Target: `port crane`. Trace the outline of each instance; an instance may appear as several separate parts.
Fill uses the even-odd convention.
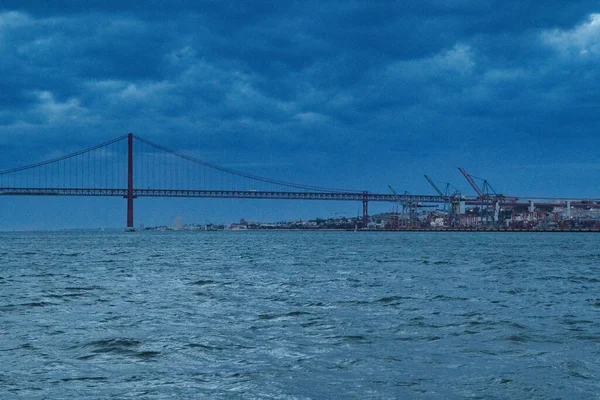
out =
[[[470,174],[465,171],[464,169],[459,167],[458,169],[461,173],[466,179],[470,185],[475,191],[477,194],[479,198],[483,200],[485,196],[484,195],[482,191],[475,182]]]
[[[400,195],[397,194],[397,193],[391,185],[388,185],[388,187],[392,193],[396,198],[398,203],[402,205],[403,214],[405,214],[408,209],[408,221],[410,226],[412,226],[414,221],[416,218],[416,209],[419,205],[418,203],[414,202],[407,201],[403,201]],[[407,191],[405,191],[404,195],[411,194]]]
[[[440,196],[445,196],[445,195],[431,179],[428,175],[424,175],[425,178],[434,189]]]
[[[458,213],[455,209],[455,202],[457,206],[461,199],[461,192],[449,183],[446,183],[446,187],[443,193],[440,189],[428,175],[423,175],[428,182],[439,195],[445,199],[443,208],[445,212],[448,212],[448,225],[453,226],[458,223],[456,219]],[[455,189],[453,193],[451,193],[451,189]],[[448,204],[450,206],[448,209]]]
[[[459,190],[455,187],[449,183],[446,183],[446,186],[443,192],[438,187],[428,175],[423,175],[426,179],[438,194],[443,197],[450,198],[459,198],[462,196],[460,190]],[[451,194],[451,190],[455,190],[452,192]]]
[[[493,212],[492,221],[495,225],[498,221],[499,213],[502,201],[506,198],[503,195],[496,193],[487,180],[483,179],[483,185],[481,189],[475,182],[472,175],[470,175],[464,168],[458,168],[461,173],[476,192],[478,197],[481,201],[481,221],[485,220],[487,221],[490,214],[489,206],[493,206]]]

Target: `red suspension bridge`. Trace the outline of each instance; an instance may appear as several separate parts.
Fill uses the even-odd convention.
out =
[[[554,204],[561,203],[568,208],[572,206],[600,207],[600,201],[585,199],[527,199],[525,203],[519,198],[500,195],[485,190],[486,180],[483,191],[479,189],[469,174],[460,169],[476,192],[478,196],[465,196],[459,193],[443,193],[436,188],[438,195],[424,195],[385,193],[372,193],[367,191],[345,190],[300,184],[249,174],[207,162],[195,157],[178,152],[133,134],[128,134],[107,142],[64,156],[26,166],[0,171],[0,195],[15,196],[99,196],[122,197],[127,200],[127,230],[134,230],[134,199],[144,197],[230,198],[304,200],[351,201],[362,202],[363,208],[362,222],[365,227],[368,222],[368,206],[370,202],[386,202],[399,203],[408,208],[426,204],[451,204],[455,213],[461,213],[465,205],[474,205],[486,208],[502,205],[528,205],[533,209],[533,201],[550,201]]]
[[[26,166],[0,171],[0,195],[21,196],[101,196],[122,197],[127,199],[127,229],[134,230],[134,199],[141,197],[233,198],[262,199],[353,201],[363,202],[363,224],[368,223],[368,202],[398,202],[442,203],[447,200],[442,196],[381,194],[364,191],[352,191],[305,185],[258,176],[223,167],[170,149],[133,134],[129,134],[93,147],[54,159]]]

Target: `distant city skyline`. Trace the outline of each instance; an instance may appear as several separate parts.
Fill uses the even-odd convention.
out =
[[[177,1],[169,2],[91,1],[81,5],[63,1],[43,5],[27,1],[5,1],[0,7],[0,170],[30,164],[76,151],[131,132],[195,157],[249,173],[311,185],[388,192],[388,184],[399,192],[434,193],[422,175],[427,174],[442,187],[448,181],[465,193],[474,194],[456,167],[488,180],[499,193],[523,196],[600,197],[599,171],[600,127],[600,5],[591,1],[549,1],[536,4],[512,1],[394,2],[390,4],[337,1],[291,3],[274,1],[217,3]],[[229,223],[242,218],[271,221],[359,214],[360,203],[345,203],[251,200],[138,199],[135,225],[170,225],[178,215],[185,221]],[[0,230],[123,226],[124,199],[34,198],[0,196]],[[371,205],[373,213],[391,209],[392,204]]]

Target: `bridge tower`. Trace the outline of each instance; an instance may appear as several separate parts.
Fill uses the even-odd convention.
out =
[[[363,206],[363,215],[362,217],[363,227],[366,228],[368,224],[368,193],[367,191],[363,191],[363,202],[362,200]]]
[[[128,162],[127,175],[128,173],[127,182],[127,194],[126,196],[127,200],[127,231],[134,231],[133,210],[133,198],[134,200],[133,191],[133,134],[129,132],[128,137]]]

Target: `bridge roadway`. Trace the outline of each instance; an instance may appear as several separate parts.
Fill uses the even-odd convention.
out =
[[[189,190],[167,189],[134,189],[131,183],[133,177],[129,176],[129,188],[0,188],[0,195],[11,196],[69,196],[122,197],[127,199],[127,230],[133,230],[133,199],[143,197],[207,198],[220,198],[302,200],[359,201],[363,203],[363,222],[366,226],[368,219],[368,202],[398,202],[403,204],[442,203],[452,202],[453,197],[449,196],[423,195],[405,194],[401,195],[361,192],[275,191],[265,191],[247,190],[243,191],[229,190]],[[570,203],[574,207],[588,207],[600,208],[600,201],[587,202]],[[482,205],[482,200],[474,196],[464,197],[460,199],[464,201],[466,205]],[[529,203],[519,203],[517,198],[511,198],[502,203],[506,206],[525,206]],[[556,206],[556,202],[543,205]],[[561,204],[565,199],[561,199]]]
[[[406,204],[415,203],[447,203],[454,199],[449,196],[406,194],[396,195],[365,192],[306,192],[264,191],[248,190],[244,191],[222,190],[190,190],[168,189],[133,189],[133,197],[170,197],[193,198],[236,198],[251,199],[316,200],[356,201],[369,202],[398,202]],[[0,188],[0,195],[15,196],[85,196],[108,197],[128,197],[128,190],[124,188],[109,188],[105,189],[93,188]],[[570,200],[572,207],[585,208],[600,208],[600,199],[580,198],[556,198],[523,197],[506,199],[502,202],[503,206],[527,206],[529,201],[535,201],[536,206],[554,206],[563,205]],[[466,205],[480,205],[483,201],[476,196],[463,196],[462,199]]]
[[[152,189],[133,189],[133,197],[171,197],[194,198],[229,198],[262,199],[305,200],[326,200],[349,201],[421,203],[441,203],[448,202],[450,198],[445,196],[423,195],[403,195],[383,194],[364,192],[301,192],[267,191],[199,190]],[[66,188],[0,188],[0,195],[27,196],[85,196],[128,197],[128,189]]]

